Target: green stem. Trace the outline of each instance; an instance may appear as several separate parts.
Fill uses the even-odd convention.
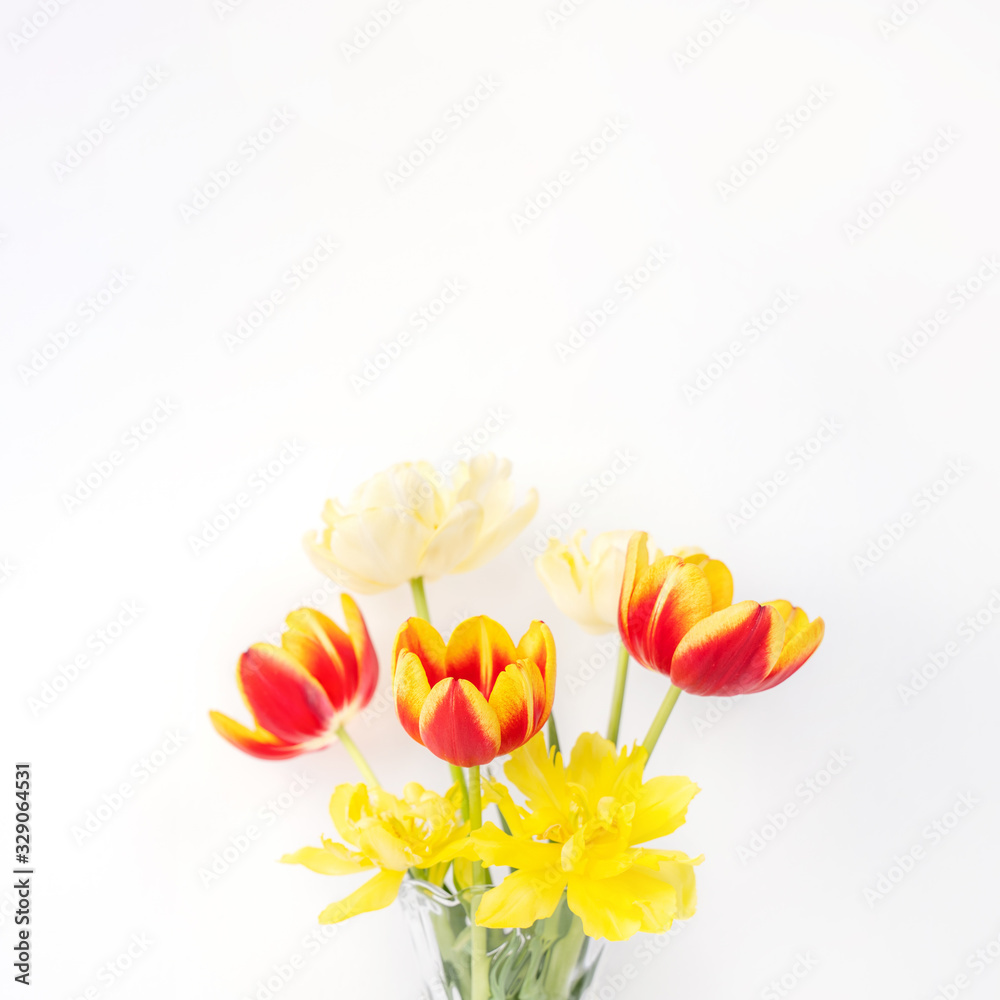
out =
[[[336,735],[355,763],[366,782],[376,787],[381,785],[359,749],[349,735],[344,727],[340,726],[336,731]]]
[[[612,697],[611,712],[608,727],[607,738],[617,746],[618,740],[623,703],[629,660],[629,653],[623,642],[619,651],[614,689]]]
[[[487,928],[478,926],[475,922],[475,912],[479,906],[481,894],[475,893],[472,900],[473,914],[473,923],[471,937],[471,973],[472,991],[471,1000],[489,1000],[489,960],[486,952],[487,936]],[[474,765],[469,768],[469,801],[471,830],[475,831],[482,826],[482,811],[480,770],[478,765]],[[482,863],[475,860],[472,870],[473,887],[486,884]]]
[[[666,723],[681,692],[679,687],[671,685],[655,717],[643,742],[643,746],[650,757]]]
[[[459,783],[462,795],[462,811],[463,819],[468,821],[470,812],[469,793],[464,770],[460,766],[453,764],[449,764],[451,774],[453,782]]]
[[[555,941],[550,948],[549,962],[545,975],[546,995],[556,997],[568,996],[571,985],[571,977],[585,942],[581,918],[574,915],[571,923],[565,934]],[[554,916],[559,917],[559,909]],[[566,906],[564,901],[560,906]]]
[[[410,580],[411,588],[414,602],[418,617],[422,618],[430,623],[430,616],[422,577],[415,577]]]
[[[560,747],[554,714],[550,712],[547,727],[548,744],[550,749],[554,747],[558,753]]]

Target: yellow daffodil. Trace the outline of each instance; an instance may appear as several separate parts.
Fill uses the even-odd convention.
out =
[[[597,535],[591,544],[589,556],[584,553],[581,542],[586,531],[579,530],[568,544],[554,539],[550,540],[548,549],[534,561],[536,572],[560,610],[592,635],[612,631],[617,627],[618,605],[625,568],[626,553],[632,533],[627,531],[613,531]]]
[[[375,876],[350,895],[326,908],[319,916],[319,923],[336,923],[363,912],[384,908],[394,901],[405,873],[412,868],[426,870],[423,874],[428,880],[440,882],[450,862],[464,852],[469,852],[468,825],[461,820],[462,793],[459,784],[454,785],[444,797],[412,781],[405,786],[402,798],[398,798],[378,787],[344,784],[337,787],[330,801],[330,814],[340,837],[352,848],[322,837],[322,847],[306,847],[281,858],[282,862],[302,865],[320,874],[345,875],[377,870]]]
[[[619,942],[639,932],[665,932],[675,918],[688,919],[695,911],[694,865],[701,862],[680,852],[637,846],[675,831],[685,821],[687,805],[699,789],[688,778],[665,776],[641,780],[647,754],[642,747],[617,752],[613,743],[592,732],[580,735],[566,766],[557,751],[550,756],[541,734],[512,755],[505,767],[506,778],[525,795],[525,808],[518,807],[503,784],[487,782],[487,798],[497,803],[512,833],[508,835],[491,823],[472,833],[473,846],[484,864],[516,868],[499,886],[485,892],[477,913],[477,924],[488,927],[526,927],[553,914],[565,890],[568,908],[581,918],[586,935]]]
[[[521,532],[537,511],[538,494],[530,489],[523,505],[514,507],[510,462],[485,453],[457,465],[449,481],[426,462],[396,464],[361,485],[347,504],[328,500],[322,515],[326,526],[321,533],[309,532],[304,539],[306,551],[317,568],[349,590],[364,593],[380,592],[420,577],[433,580],[449,573],[460,573],[477,568],[496,556]]]

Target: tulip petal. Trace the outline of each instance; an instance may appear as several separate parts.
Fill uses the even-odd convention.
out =
[[[537,666],[543,680],[545,691],[545,710],[540,725],[544,724],[551,711],[555,695],[556,675],[556,652],[554,638],[550,629],[545,623],[535,620],[531,625],[518,644],[516,652],[519,659],[529,659]]]
[[[732,602],[733,587],[731,574],[727,566],[719,560],[714,560],[701,550],[694,548],[684,548],[675,550],[675,554],[685,562],[697,565],[702,569],[709,583],[712,595],[712,610],[717,611],[729,606]]]
[[[355,491],[351,499],[350,510],[360,511],[372,508],[385,508],[408,512],[426,526],[431,527],[438,521],[443,511],[443,501],[435,483],[440,476],[429,462],[398,462],[361,484]]]
[[[648,537],[647,532],[635,532],[631,537],[626,552],[625,565],[619,603],[618,619],[619,631],[622,639],[632,654],[638,659],[638,650],[639,634],[632,635],[630,610],[637,581],[645,574],[649,566]],[[650,610],[655,602],[655,596],[647,597]]]
[[[787,626],[788,621],[792,617],[792,613],[797,609],[787,600],[776,600],[763,603],[775,608],[781,615]]]
[[[615,630],[618,605],[624,569],[628,532],[611,532],[597,537],[591,549],[591,560],[595,565],[591,578],[590,601],[597,620],[586,630],[594,634],[604,633]],[[625,541],[617,540],[624,535]]]
[[[499,720],[479,690],[467,680],[449,677],[434,686],[425,700],[420,714],[419,727],[421,742],[437,756],[451,763],[466,767],[488,763],[498,755],[501,741]]]
[[[335,711],[339,712],[356,697],[358,682],[357,658],[351,640],[334,622],[317,610],[310,608],[300,608],[287,616],[286,620],[289,630],[282,635],[282,646],[323,686]]]
[[[284,742],[262,729],[251,730],[225,715],[216,711],[209,712],[212,724],[220,735],[237,748],[255,757],[276,760],[291,758],[305,752],[304,748],[297,744]]]
[[[483,523],[483,509],[476,501],[468,500],[456,504],[448,513],[443,523],[438,526],[432,535],[419,565],[419,574],[430,580],[435,580],[450,572],[469,555],[475,545]]]
[[[784,681],[803,665],[816,650],[823,638],[826,625],[821,617],[803,627],[793,619],[794,626],[799,626],[794,632],[792,623],[786,632],[785,641],[780,657],[761,685],[758,690],[767,690]],[[807,621],[805,614],[796,608]]]
[[[341,593],[341,602],[350,641],[354,650],[358,676],[357,703],[358,710],[365,708],[371,700],[378,683],[378,663],[377,656],[364,619],[357,604],[349,594]]]
[[[507,666],[497,679],[488,702],[496,714],[499,721],[501,736],[500,754],[506,754],[523,745],[540,730],[548,716],[545,685],[538,667],[530,660],[520,660]]]
[[[469,556],[454,568],[452,572],[461,573],[480,567],[500,553],[516,536],[520,534],[536,514],[538,506],[538,495],[536,490],[532,489],[527,492],[525,502],[496,524],[491,527],[488,523]]]
[[[673,684],[692,694],[728,696],[756,691],[780,657],[785,629],[784,620],[775,608],[750,601],[745,601],[715,613],[693,626],[681,641],[672,660],[670,674]]]
[[[237,670],[237,680],[244,697],[258,725],[286,743],[301,743],[326,734],[333,715],[331,703],[320,683],[284,649],[261,643],[251,646],[240,658]]]
[[[666,557],[667,568],[665,574],[660,573],[661,562],[654,563],[647,574],[650,584],[661,579],[659,592],[647,623],[644,646],[649,666],[669,676],[671,660],[679,643],[692,627],[712,613],[712,594],[708,580],[701,568],[692,564],[682,563],[674,557]],[[647,581],[645,577],[640,583],[640,594]],[[642,625],[638,621],[635,627],[636,632]]]
[[[500,928],[528,928],[537,920],[547,918],[554,913],[566,885],[567,877],[556,865],[545,869],[527,870],[523,869],[512,872],[500,885],[486,892],[482,897],[475,917],[477,926]]]
[[[315,531],[307,531],[302,538],[302,544],[305,552],[316,569],[341,587],[362,594],[375,594],[391,588],[397,584],[376,582],[355,573],[349,572],[332,557],[329,549],[328,540],[332,532],[328,527],[322,534]]]
[[[461,622],[452,632],[446,648],[445,659],[447,676],[466,680],[476,687],[486,699],[490,696],[496,679],[506,666],[518,660],[518,654],[506,630],[497,622],[483,614]]]
[[[678,642],[695,623],[710,614],[712,609],[712,592],[707,578],[696,562],[686,563],[676,556],[666,556],[649,563],[646,532],[637,532],[632,537],[627,550],[619,610],[619,632],[630,654],[645,666],[669,676],[671,658]]]
[[[423,664],[417,655],[411,652],[403,651],[393,677],[393,696],[397,715],[405,731],[416,741],[422,743],[420,735],[420,713],[431,689]]]
[[[731,572],[725,564],[718,560],[710,559],[704,563],[700,567],[708,582],[710,588],[712,604],[712,612],[731,606],[733,594],[733,581]]]
[[[581,564],[587,564],[580,548],[580,540],[586,532],[582,529],[575,533],[569,545],[550,538],[546,551],[535,558],[534,565],[537,575],[561,611],[582,624],[592,624],[592,610],[590,606],[590,594],[586,591],[587,581],[581,570]]]
[[[329,533],[327,547],[331,561],[352,575],[366,579],[384,587],[394,587],[418,575],[419,564],[431,532],[405,505],[396,506],[368,509],[343,517]]]
[[[373,911],[389,906],[396,898],[405,873],[401,872],[384,870],[363,885],[357,890],[338,902],[330,904],[319,916],[319,923],[324,924],[334,924],[361,913]]]
[[[398,631],[394,641],[391,662],[391,668],[394,672],[398,664],[400,655],[404,650],[414,653],[420,660],[431,686],[447,677],[445,664],[446,660],[445,645],[439,633],[425,619],[412,617],[405,621]]]

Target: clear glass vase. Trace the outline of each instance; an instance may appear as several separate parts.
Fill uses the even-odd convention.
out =
[[[489,1000],[580,1000],[593,979],[605,944],[585,936],[579,919],[568,909],[564,895],[552,916],[525,929],[487,929],[486,947],[489,972]],[[420,1000],[472,1000],[471,974],[472,910],[478,896],[490,887],[471,887],[455,893],[423,881],[407,878],[402,885],[399,898],[406,915],[425,987]]]

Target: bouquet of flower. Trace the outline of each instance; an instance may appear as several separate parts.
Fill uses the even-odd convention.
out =
[[[507,463],[485,454],[459,466],[449,482],[426,463],[396,465],[359,487],[348,506],[327,502],[322,533],[306,535],[305,548],[317,567],[348,590],[368,595],[410,582],[417,611],[396,632],[390,666],[395,710],[406,734],[449,765],[452,783],[443,796],[411,781],[398,795],[382,787],[344,727],[373,698],[379,666],[362,614],[348,593],[341,594],[346,631],[316,609],[303,608],[289,614],[280,647],[256,643],[238,659],[237,682],[256,725],[252,729],[214,711],[210,717],[222,737],[254,756],[278,760],[341,742],[360,770],[363,782],[335,787],[329,811],[339,839],[301,848],[281,859],[324,875],[372,874],[360,888],[324,909],[318,921],[330,924],[401,900],[410,915],[430,996],[444,1000],[566,1000],[583,996],[596,970],[602,941],[622,941],[640,932],[661,933],[695,911],[695,857],[653,844],[680,827],[698,787],[685,776],[646,776],[645,766],[682,690],[700,696],[730,696],[766,690],[788,679],[816,650],[825,626],[785,600],[732,603],[733,581],[727,566],[698,550],[682,549],[669,556],[651,548],[643,531],[599,535],[585,555],[580,532],[569,545],[553,539],[534,565],[557,606],[591,633],[619,630],[621,644],[606,733],[584,732],[564,757],[553,718],[557,644],[544,621],[532,621],[516,645],[502,624],[482,614],[459,623],[446,641],[431,624],[423,582],[479,567],[499,552],[529,523],[538,505],[534,491],[515,508]],[[619,726],[630,657],[670,681],[643,742],[618,749]],[[502,775],[491,766],[504,756]]]

